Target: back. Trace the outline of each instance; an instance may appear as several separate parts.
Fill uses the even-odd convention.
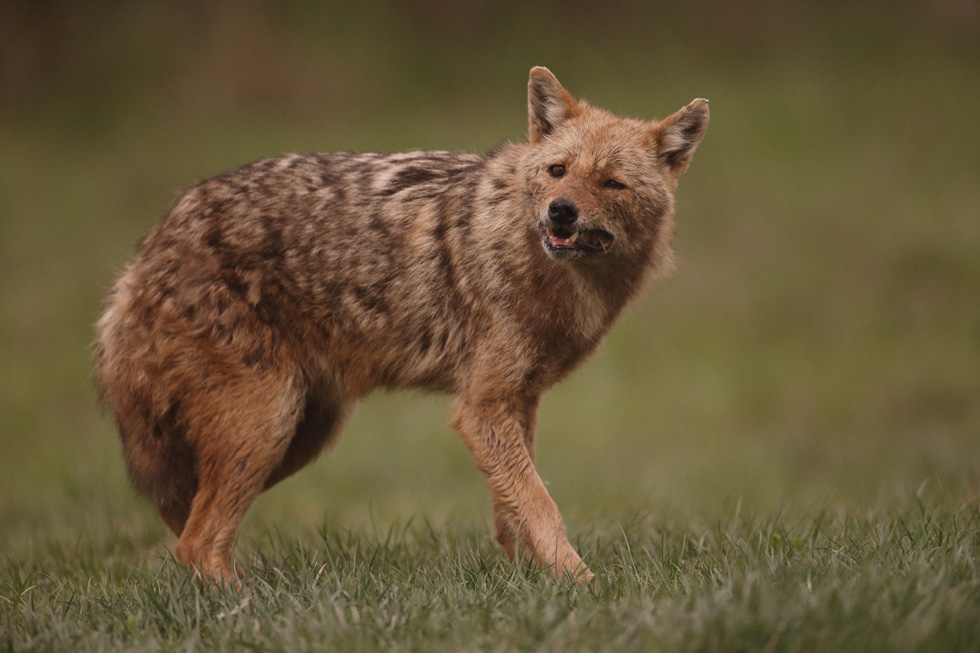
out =
[[[413,152],[400,154],[343,154],[292,155],[260,161],[201,183],[185,192],[173,210],[149,231],[122,282],[138,289],[133,301],[153,321],[169,321],[174,327],[216,342],[230,341],[250,313],[281,336],[309,345],[308,364],[327,357],[336,372],[348,362],[383,385],[418,385],[447,391],[453,386],[449,365],[461,348],[469,309],[453,278],[459,254],[448,233],[472,214],[473,194],[485,158],[477,155],[442,152]],[[373,360],[347,360],[353,350],[373,352]]]

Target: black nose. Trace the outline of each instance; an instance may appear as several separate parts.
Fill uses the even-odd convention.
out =
[[[549,218],[555,223],[564,224],[570,224],[576,221],[578,217],[578,210],[576,204],[569,200],[562,198],[557,198],[550,203],[548,211]]]

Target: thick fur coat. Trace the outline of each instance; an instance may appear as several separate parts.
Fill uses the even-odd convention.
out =
[[[529,142],[508,144],[481,155],[433,152],[290,155],[257,162],[192,186],[146,235],[112,291],[97,327],[98,378],[103,400],[115,414],[130,475],[137,491],[151,498],[178,539],[177,559],[219,582],[236,576],[230,553],[237,527],[257,494],[309,463],[339,432],[356,401],[376,388],[422,388],[456,395],[453,423],[485,476],[490,492],[498,540],[512,560],[521,552],[558,575],[587,580],[592,574],[569,544],[561,517],[534,468],[535,415],[540,395],[594,351],[622,309],[648,278],[671,267],[675,187],[708,123],[707,101],[696,100],[662,122],[623,118],[572,98],[546,68],[533,68],[529,79]]]

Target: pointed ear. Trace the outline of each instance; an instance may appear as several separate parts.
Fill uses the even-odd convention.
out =
[[[578,105],[572,96],[563,88],[555,77],[546,67],[533,67],[530,72],[528,85],[529,139],[530,143],[534,144],[549,134],[563,122],[578,112]]]
[[[666,167],[678,176],[685,170],[708,125],[709,119],[708,101],[704,99],[696,99],[685,107],[662,121],[654,125],[653,132],[659,160]]]

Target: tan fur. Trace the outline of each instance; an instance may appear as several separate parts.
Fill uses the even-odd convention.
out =
[[[219,582],[234,577],[230,553],[237,527],[257,494],[309,463],[338,433],[356,400],[378,387],[428,389],[456,394],[453,421],[488,483],[498,539],[511,560],[522,552],[560,577],[591,578],[591,573],[567,541],[563,520],[533,466],[535,415],[540,395],[593,352],[621,310],[647,278],[670,267],[676,183],[708,125],[707,102],[698,99],[661,123],[622,118],[572,98],[546,69],[534,68],[529,79],[529,143],[505,145],[483,155],[441,152],[291,155],[256,162],[187,189],[170,213],[151,229],[114,288],[97,327],[98,377],[103,400],[115,413],[130,474],[137,491],[153,499],[178,540],[177,559]],[[573,224],[559,225],[559,209],[576,212]]]

